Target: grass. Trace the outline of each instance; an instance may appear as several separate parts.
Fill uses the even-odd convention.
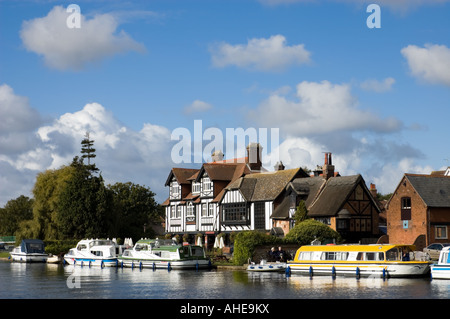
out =
[[[0,258],[8,258],[10,256],[9,252],[0,252]]]

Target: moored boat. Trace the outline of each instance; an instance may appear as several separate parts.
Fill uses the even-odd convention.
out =
[[[70,249],[68,253],[64,255],[64,261],[69,264],[85,266],[117,266],[117,258],[120,253],[120,246],[116,244],[113,240],[105,239],[85,239],[78,242],[77,247]]]
[[[411,245],[379,244],[373,245],[317,245],[303,246],[298,249],[293,260],[288,262],[287,266],[292,273],[296,273],[312,275],[337,275],[360,276],[371,276],[376,275],[388,277],[411,277],[424,276],[430,273],[430,261],[416,259],[414,253],[415,247]]]
[[[450,247],[445,247],[441,250],[438,261],[437,263],[432,265],[431,268],[431,275],[432,279],[450,279]]]
[[[253,262],[247,266],[247,271],[258,272],[280,272],[285,271],[286,265],[286,263],[278,262],[268,262],[265,260],[261,260],[259,264],[257,264]]]
[[[178,245],[174,240],[151,239],[142,239],[137,241],[133,248],[125,250],[123,254],[118,258],[119,262],[119,266],[124,267],[155,268],[176,269],[200,269],[209,268],[211,265],[210,259],[206,257],[204,249],[200,246],[194,245]]]
[[[48,254],[45,251],[45,245],[43,241],[38,239],[23,239],[20,246],[14,248],[10,253],[11,257],[13,261],[24,262],[46,262],[48,258]]]

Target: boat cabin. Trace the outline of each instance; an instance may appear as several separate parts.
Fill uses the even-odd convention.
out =
[[[414,246],[410,245],[332,245],[320,246],[312,245],[310,246],[302,246],[297,252],[295,258],[296,261],[407,261],[414,260]]]
[[[32,253],[45,254],[45,245],[43,241],[39,239],[23,239],[21,243],[21,251],[25,253],[32,254]]]

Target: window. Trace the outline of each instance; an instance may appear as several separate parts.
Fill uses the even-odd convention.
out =
[[[438,239],[447,239],[447,226],[435,226],[435,238]]]
[[[211,202],[208,206],[208,216],[214,216],[214,204],[211,204]]]
[[[209,177],[205,176],[204,176],[202,180],[203,186],[203,190],[204,192],[208,192],[211,191],[211,182]]]
[[[199,193],[201,188],[201,184],[196,182],[193,182],[192,187],[192,193]]]
[[[403,197],[401,200],[401,220],[411,220],[411,198],[409,197]]]
[[[231,204],[224,204],[223,207],[223,221],[226,223],[231,223],[248,224],[247,207],[246,203],[233,203]]]
[[[203,204],[201,204],[202,209],[201,214],[202,217],[207,217],[207,204],[205,203]]]
[[[187,207],[187,216],[192,216],[196,215],[194,213],[194,205],[193,207],[192,203],[189,203]]]
[[[265,229],[265,202],[257,202],[254,204],[254,208],[255,212],[254,215],[254,219],[255,229]]]
[[[177,218],[181,218],[181,211],[182,207],[181,206],[177,206],[176,215],[175,217]]]

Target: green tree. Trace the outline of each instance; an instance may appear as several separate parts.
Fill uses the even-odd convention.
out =
[[[72,174],[74,173],[74,169],[69,166],[64,166],[59,169],[54,169],[45,171],[38,174],[33,189],[34,201],[32,211],[32,219],[21,222],[18,232],[16,233],[16,237],[21,238],[38,238],[46,240],[54,239],[58,239],[59,235],[58,224],[58,204],[60,192],[64,189],[66,181],[71,178]]]
[[[93,148],[94,140],[90,140],[90,137],[89,132],[86,132],[85,138],[81,141],[82,148],[81,149],[82,157],[83,159],[87,158],[87,167],[91,172],[95,172],[99,171],[95,164],[91,164],[91,159],[95,158],[96,156],[95,152],[95,148]]]
[[[157,221],[161,215],[161,211],[158,206],[154,198],[155,194],[147,187],[129,182],[125,183],[116,183],[107,187],[113,192],[114,215],[113,232],[115,236],[120,238],[131,237],[135,240],[144,237],[152,237],[154,234],[149,226],[152,222]]]
[[[64,187],[59,195],[58,204],[58,222],[62,239],[74,238],[97,237],[106,237],[109,224],[112,218],[111,214],[112,194],[105,186],[102,176],[93,176],[89,167],[83,164],[83,160],[75,156],[71,165],[74,170],[73,176],[67,180]]]
[[[17,230],[19,230],[20,224],[22,221],[29,220],[33,219],[33,204],[34,200],[22,195],[17,198],[9,200],[4,207],[5,208],[0,209],[0,235],[15,235]]]
[[[309,218],[307,217],[308,211],[304,200],[300,200],[299,204],[298,205],[294,214],[294,218],[295,222],[296,225],[301,222]]]
[[[338,232],[337,232],[328,226],[318,221],[311,219],[307,219],[294,226],[285,237],[286,241],[299,244],[300,245],[310,245],[313,240],[316,239],[324,243],[333,241],[333,238],[337,243],[341,242],[341,238]]]

